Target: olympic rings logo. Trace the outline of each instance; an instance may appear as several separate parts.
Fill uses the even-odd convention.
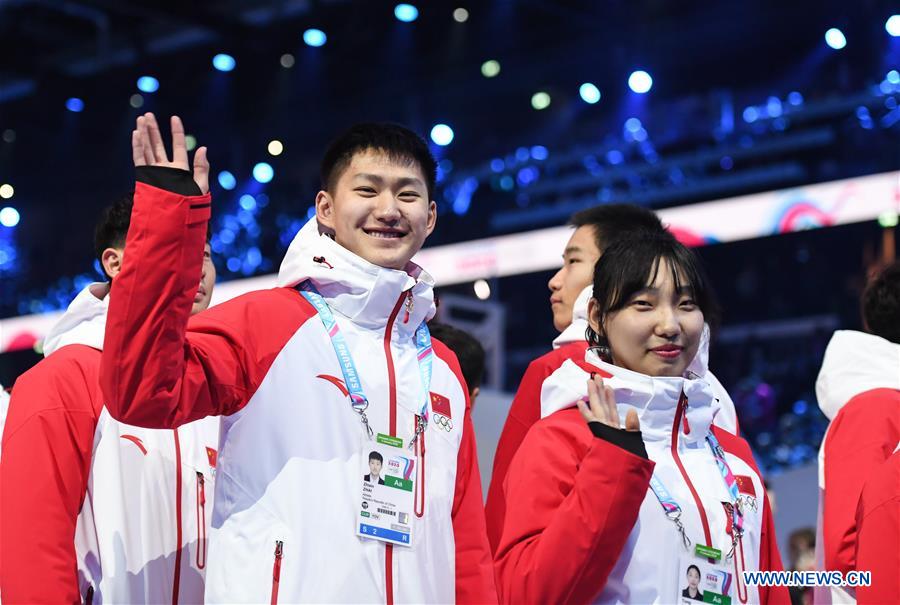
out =
[[[448,432],[452,430],[453,426],[452,419],[448,417],[437,413],[433,414],[434,423],[437,427]]]

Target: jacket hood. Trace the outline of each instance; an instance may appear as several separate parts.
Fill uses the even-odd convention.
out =
[[[821,369],[816,382],[816,393],[820,409],[831,420],[850,399],[864,392],[878,388],[900,389],[900,346],[878,336],[857,331],[835,331],[826,349]]]
[[[43,347],[44,355],[48,356],[62,347],[73,344],[79,344],[102,350],[109,302],[108,296],[110,284],[106,282],[95,282],[84,288],[69,305],[66,311],[60,319],[50,330],[44,340]]]
[[[383,328],[401,296],[411,296],[405,307],[410,315],[395,323],[402,333],[412,334],[421,322],[429,320],[435,313],[433,286],[435,281],[426,271],[412,262],[408,263],[406,271],[384,268],[368,262],[340,245],[327,235],[320,234],[316,218],[312,218],[298,233],[290,245],[279,270],[277,285],[284,287],[294,287],[307,279],[312,282],[332,309],[361,327],[372,329]]]
[[[552,345],[555,350],[568,343],[586,340],[586,331],[588,327],[588,303],[592,297],[593,289],[593,285],[588,285],[577,297],[573,307],[572,318],[571,324],[560,333],[553,341]]]
[[[585,355],[585,361],[602,373],[610,375],[605,381],[614,391],[620,417],[623,421],[628,410],[633,409],[638,413],[642,434],[647,441],[670,439],[678,402],[682,391],[688,399],[687,416],[690,432],[681,436],[687,442],[704,440],[720,404],[715,398],[709,383],[699,378],[665,377],[653,377],[612,365],[601,360],[594,351],[588,350]],[[544,382],[541,393],[541,416],[545,417],[559,410],[574,407],[578,399],[587,397],[587,382],[591,375],[571,360],[567,360]]]

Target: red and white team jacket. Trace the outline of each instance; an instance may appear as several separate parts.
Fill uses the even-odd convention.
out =
[[[819,451],[819,478],[820,496],[817,544],[817,567],[821,570],[848,572],[852,570],[873,571],[871,594],[893,594],[889,602],[900,602],[900,503],[900,482],[890,481],[897,475],[895,454],[900,446],[900,346],[877,336],[857,331],[836,331],[828,345],[816,385],[816,394],[821,410],[831,421]],[[854,603],[865,592],[842,588],[816,588],[814,597],[816,603]],[[858,515],[873,515],[866,542],[859,533]],[[882,531],[874,531],[872,527],[881,527]]]
[[[436,341],[429,406],[440,400],[447,425],[431,424],[418,442],[417,512],[413,547],[390,546],[354,535],[360,508],[365,429],[350,406],[334,347],[317,313],[292,285],[310,279],[330,306],[350,349],[369,403],[367,415],[374,432],[398,436],[409,445],[424,396],[413,335],[418,325],[434,313],[432,279],[418,267],[410,266],[409,273],[373,266],[319,233],[314,222],[303,229],[289,249],[278,279],[285,287],[250,293],[188,318],[210,213],[210,196],[184,196],[138,182],[124,267],[113,284],[101,380],[112,416],[141,426],[172,427],[209,415],[223,416],[206,589],[208,602],[361,602],[412,603],[491,602],[497,600],[485,529],[475,444],[466,389],[455,355]]]
[[[496,551],[503,525],[503,517],[506,506],[503,487],[511,461],[528,431],[541,417],[541,390],[547,378],[567,360],[584,367],[584,355],[587,348],[586,331],[588,327],[588,303],[592,296],[593,286],[588,286],[580,293],[573,307],[573,321],[553,342],[553,350],[531,362],[523,376],[512,403],[497,446],[485,509],[489,539],[492,551]],[[719,410],[714,419],[714,425],[738,435],[738,423],[734,404],[727,392],[708,368],[709,327],[704,329],[700,348],[689,369],[709,382],[719,403]]]
[[[682,522],[692,542],[712,545],[726,554],[731,548],[731,518],[723,504],[731,501],[714,457],[704,441],[718,406],[707,383],[701,380],[650,377],[607,364],[589,350],[582,365],[568,360],[545,381],[542,391],[543,418],[533,426],[514,457],[504,486],[507,508],[495,562],[501,600],[506,603],[670,603],[676,600],[685,571],[678,566],[679,556],[686,552],[679,533],[648,486],[654,472],[682,507]],[[742,570],[781,570],[772,519],[761,478],[745,441],[717,427],[712,427],[733,473],[737,476],[744,505],[744,537],[739,541],[733,558],[722,564],[734,571],[733,603],[789,603],[788,589],[761,589],[743,584]],[[630,408],[638,412],[648,460],[594,436],[573,403],[585,395],[590,371],[603,374],[614,391],[622,419]],[[680,393],[685,392],[687,403],[679,406]]]
[[[218,421],[209,418],[172,430],[150,430],[118,423],[103,407],[98,378],[108,302],[108,284],[91,284],[80,293],[44,341],[45,359],[16,381],[0,465],[0,492],[2,572],[2,599],[7,603],[65,602],[134,603],[202,603],[218,436]]]

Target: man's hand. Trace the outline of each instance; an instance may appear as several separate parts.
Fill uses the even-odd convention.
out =
[[[169,161],[159,128],[154,114],[149,112],[137,118],[136,130],[132,132],[132,142],[133,160],[135,166],[161,166],[187,170],[191,169],[188,159],[184,128],[180,118],[176,116],[171,116],[171,124],[173,159]],[[209,163],[207,159],[207,147],[200,147],[195,151],[193,165],[193,176],[194,180],[204,195],[209,192]]]
[[[612,388],[605,384],[599,375],[594,375],[587,383],[588,388],[589,402],[582,400],[577,401],[578,408],[586,422],[599,422],[617,429],[621,429],[620,420]],[[629,410],[626,417],[625,428],[629,431],[640,431],[639,419],[635,410]]]

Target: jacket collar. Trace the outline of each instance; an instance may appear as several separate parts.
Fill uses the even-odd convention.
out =
[[[281,265],[277,282],[279,286],[293,287],[306,280],[311,280],[333,311],[345,317],[360,327],[368,329],[385,329],[390,316],[401,297],[405,297],[394,325],[402,336],[410,337],[421,323],[433,317],[435,310],[433,288],[435,280],[424,270],[410,261],[406,271],[384,268],[366,261],[319,232],[317,221],[313,217],[300,231],[292,242]]]
[[[44,356],[48,356],[65,345],[80,344],[89,346],[99,350],[103,349],[104,333],[109,301],[109,283],[101,283],[97,282],[89,285],[82,290],[70,304],[66,311],[56,324],[51,328],[44,340],[43,345]]]
[[[553,340],[552,345],[554,349],[559,348],[564,345],[573,342],[582,341],[586,341],[586,331],[588,327],[588,304],[593,294],[593,286],[589,285],[578,296],[573,306],[572,319],[572,323],[567,327]]]

